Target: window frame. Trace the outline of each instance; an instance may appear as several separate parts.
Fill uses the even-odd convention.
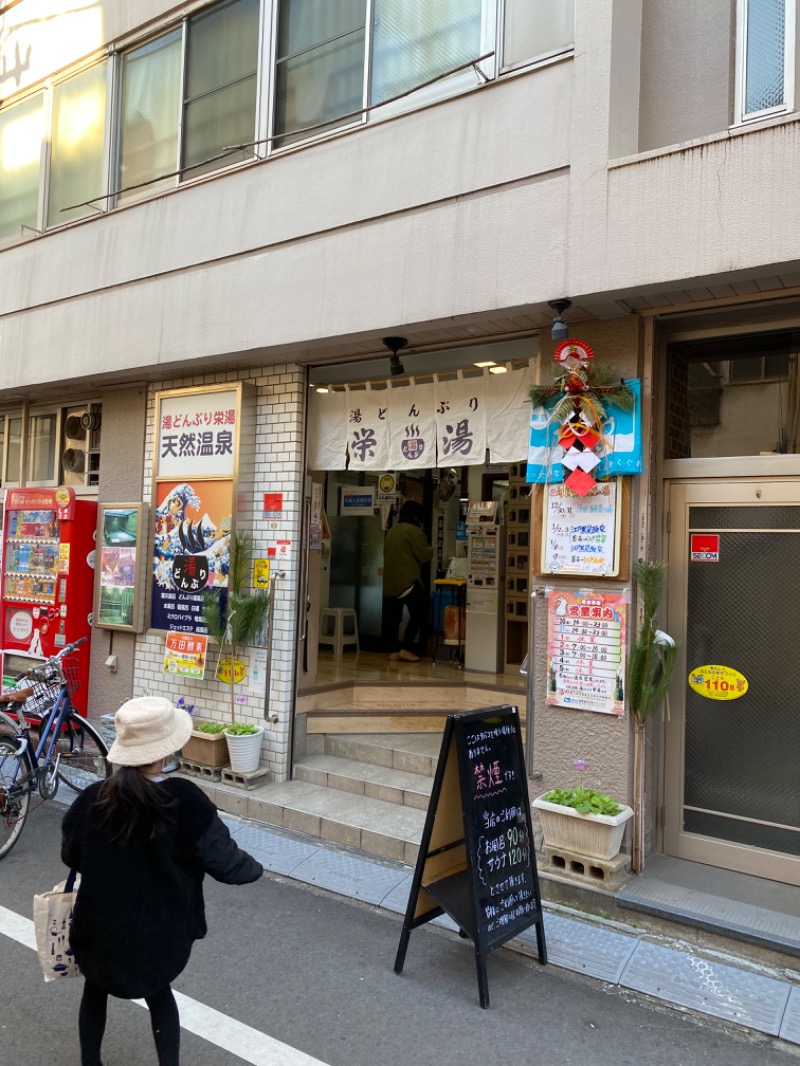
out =
[[[783,101],[777,105],[751,112],[746,111],[747,47],[747,20],[749,0],[737,0],[736,23],[736,50],[734,116],[733,126],[739,126],[786,114],[794,110],[797,18],[796,0],[785,0],[784,19],[783,92]]]
[[[506,11],[508,0],[497,0],[496,62],[498,71],[501,76],[510,75],[534,66],[541,66],[574,54],[575,44],[576,2],[572,1],[572,20],[573,30],[572,39],[570,43],[561,47],[533,55],[513,63],[505,63],[505,33]]]

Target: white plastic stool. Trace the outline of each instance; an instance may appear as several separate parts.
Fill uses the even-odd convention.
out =
[[[320,630],[318,644],[324,646],[330,646],[337,656],[341,654],[345,646],[355,645],[356,650],[360,651],[357,616],[355,609],[325,608],[320,611]]]

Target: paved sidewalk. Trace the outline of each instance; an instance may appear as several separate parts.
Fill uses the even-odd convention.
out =
[[[675,1006],[706,1014],[800,1045],[800,973],[776,972],[733,957],[712,953],[694,954],[685,943],[636,931],[619,923],[592,918],[554,903],[544,902],[548,959],[550,963],[628,989],[643,993]],[[307,837],[226,815],[222,815],[236,840],[270,871],[300,881],[401,914],[405,911],[413,871],[407,866],[354,852]],[[537,957],[535,932],[532,928],[505,946]],[[435,922],[456,932],[456,926],[446,915]]]

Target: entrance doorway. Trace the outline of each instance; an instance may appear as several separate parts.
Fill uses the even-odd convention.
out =
[[[755,479],[674,481],[667,485],[669,586],[667,627],[679,645],[678,665],[671,690],[666,735],[664,835],[667,854],[800,886],[800,687],[797,664],[800,648],[800,480]]]

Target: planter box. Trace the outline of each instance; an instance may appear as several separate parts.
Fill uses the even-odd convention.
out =
[[[581,814],[572,808],[548,802],[542,797],[532,800],[532,806],[538,810],[543,829],[545,844],[551,848],[568,850],[590,859],[611,860],[619,853],[626,823],[633,815],[633,809],[625,805],[618,815]]]
[[[224,733],[210,734],[193,730],[189,739],[181,750],[181,757],[187,761],[202,764],[214,768],[224,767],[229,761],[227,746]]]
[[[236,735],[224,734],[232,771],[243,773],[255,771],[259,768],[260,762],[261,745],[264,731],[263,727],[258,729],[255,734]]]

